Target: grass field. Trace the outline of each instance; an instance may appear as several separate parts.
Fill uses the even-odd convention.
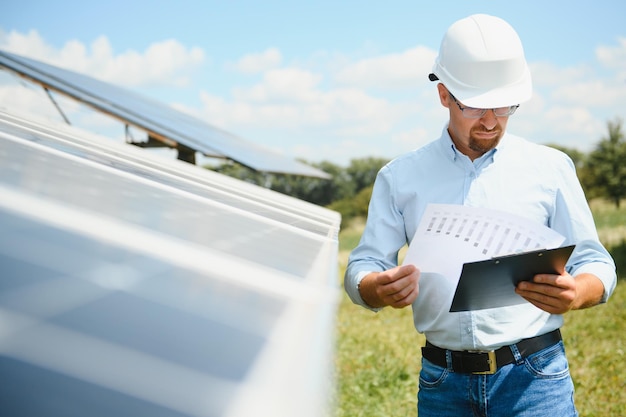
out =
[[[335,410],[335,417],[393,417],[416,416],[416,396],[421,357],[420,348],[424,343],[424,337],[414,330],[410,309],[395,310],[388,308],[376,314],[354,305],[344,293],[339,309],[337,324],[337,347],[336,358],[337,396]],[[624,341],[626,310],[626,280],[621,279],[615,292],[607,304],[584,310],[571,312],[565,315],[565,325],[562,330],[571,370],[576,389],[576,404],[581,417],[603,417],[626,416],[626,345]],[[626,206],[619,210],[604,202],[594,201],[591,205],[601,239],[609,247],[624,247],[626,240]],[[358,243],[363,225],[361,221],[343,228],[340,237],[340,276],[342,277],[349,251]]]

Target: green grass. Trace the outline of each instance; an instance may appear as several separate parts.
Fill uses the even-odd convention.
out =
[[[623,202],[619,210],[614,204],[599,199],[594,200],[590,203],[600,238],[605,245],[612,246],[617,245],[626,241],[626,202]]]
[[[399,310],[387,308],[377,314],[354,305],[344,293],[338,310],[336,364],[337,390],[335,417],[375,417],[416,416],[416,398],[421,356],[420,348],[424,343],[424,337],[414,330],[410,308]],[[576,404],[581,417],[626,416],[626,347],[624,340],[626,309],[626,280],[621,279],[615,292],[607,304],[584,310],[571,312],[565,315],[565,324],[562,330],[576,392]],[[608,246],[623,248],[626,241],[626,204],[619,211],[612,205],[599,201],[593,201],[591,205],[601,239]],[[340,234],[339,272],[342,278],[350,250],[358,243],[363,225],[363,221],[355,221],[345,227]]]
[[[626,313],[626,280],[621,280],[609,303],[589,309],[571,312],[565,315],[565,324],[563,328],[563,335],[576,391],[576,403],[581,416],[626,416],[626,343],[624,343],[624,320]]]

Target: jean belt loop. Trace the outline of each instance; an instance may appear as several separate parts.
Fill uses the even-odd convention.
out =
[[[453,369],[452,360],[452,351],[450,350],[446,350],[446,358],[447,368],[449,369]]]
[[[524,360],[521,354],[518,349],[517,345],[515,344],[513,344],[509,346],[514,357],[515,362],[517,365],[521,365],[524,361]]]

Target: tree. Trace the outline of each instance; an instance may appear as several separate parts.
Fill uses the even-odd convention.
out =
[[[211,165],[205,165],[204,168],[250,183],[257,185],[263,185],[264,181],[264,177],[262,173],[253,170],[233,161],[224,161],[215,166]]]
[[[566,147],[556,144],[548,144],[547,146],[557,149],[563,152],[569,156],[574,164],[577,170],[581,168],[585,164],[586,155],[582,152],[574,148],[570,148]]]
[[[608,130],[608,137],[604,137],[596,146],[594,150],[589,154],[584,165],[583,184],[591,196],[601,196],[609,199],[619,208],[621,199],[626,197],[626,139],[622,129],[623,121],[617,117],[615,120],[607,122]]]
[[[355,193],[357,193],[361,190],[368,187],[374,183],[377,173],[388,161],[387,159],[372,157],[366,157],[368,158],[356,159],[351,160],[350,166],[346,170],[354,186]]]
[[[356,193],[351,179],[347,174],[345,169],[330,162],[312,163],[301,161],[330,174],[331,179],[324,179],[292,175],[266,173],[258,172],[232,161],[226,161],[216,166],[206,165],[205,168],[251,183],[300,199],[322,206],[326,206],[336,200],[351,197]]]
[[[315,167],[329,174],[331,179],[323,179],[290,175],[263,173],[257,172],[233,161],[225,161],[216,166],[206,165],[205,168],[303,200],[322,206],[329,206],[333,209],[340,211],[345,218],[366,215],[373,184],[380,168],[387,163],[387,159],[372,157],[359,159],[353,159],[348,167],[344,168],[328,161],[323,161],[319,163],[310,163],[303,160],[299,161]]]
[[[339,166],[329,162],[324,161],[320,163],[309,163],[305,161],[301,161],[317,168],[329,174],[331,179],[325,179],[277,174],[270,175],[269,188],[276,191],[322,206],[326,206],[334,201],[354,194],[353,186],[350,180],[346,175],[344,169]]]
[[[369,185],[358,192],[357,194],[350,198],[345,198],[335,201],[327,207],[341,213],[343,222],[349,221],[351,219],[357,217],[367,217],[369,202],[370,201],[373,189],[373,185]]]

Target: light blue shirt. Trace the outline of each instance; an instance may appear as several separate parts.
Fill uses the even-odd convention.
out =
[[[549,227],[566,237],[564,245],[577,244],[565,269],[574,276],[584,272],[595,274],[604,283],[604,303],[614,289],[617,281],[614,261],[599,241],[592,215],[570,158],[556,149],[536,144],[507,133],[496,148],[473,161],[456,149],[445,127],[439,139],[417,150],[396,158],[380,170],[375,182],[365,229],[359,244],[350,255],[344,282],[346,290],[353,302],[369,308],[359,294],[358,285],[361,279],[370,272],[387,270],[398,265],[398,252],[414,235],[426,206],[430,203],[455,204],[499,210],[526,217]],[[420,280],[420,294],[412,305],[415,328],[433,344],[452,350],[490,350],[557,329],[563,324],[563,317],[545,312],[528,303],[514,306],[468,312],[449,313],[451,295],[439,283],[422,273]]]

